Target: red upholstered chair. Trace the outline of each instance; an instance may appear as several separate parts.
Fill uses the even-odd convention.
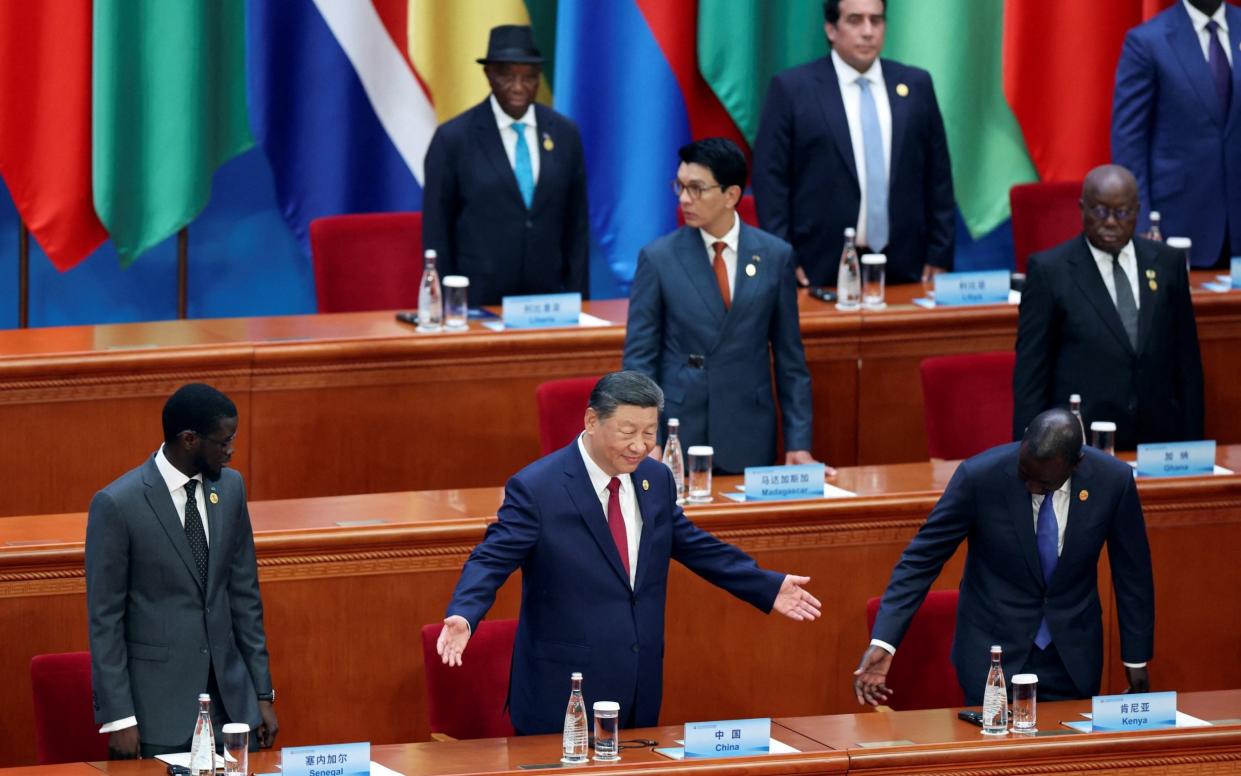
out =
[[[310,236],[319,313],[416,308],[423,264],[422,253],[422,214],[418,212],[393,213],[354,214],[317,218],[310,223]]]
[[[108,736],[98,732],[100,726],[94,720],[89,652],[74,652],[33,656],[30,666],[33,700],[37,762],[41,765],[74,762],[106,760],[108,756]]]
[[[1012,441],[1013,394],[1011,385],[1016,354],[1012,350],[952,356],[936,357],[923,360],[920,366],[929,457],[938,459],[953,460],[966,458],[1000,444]]]
[[[914,617],[893,659],[885,684],[894,691],[887,702],[892,710],[909,710],[953,707],[964,705],[964,700],[950,656],[955,626],[958,592],[954,590],[938,590],[930,592]],[[868,631],[873,629],[881,598],[873,597],[867,601]]]
[[[540,384],[535,391],[539,423],[539,435],[542,453],[546,455],[568,444],[582,431],[584,417],[590,394],[599,377],[557,379]]]
[[[1015,185],[1010,190],[1011,222],[1013,235],[1016,272],[1025,273],[1029,255],[1056,246],[1082,231],[1082,219],[1079,205],[1082,183],[1078,182],[1045,182]]]
[[[737,205],[737,212],[742,221],[746,224],[752,227],[758,228],[759,224],[754,196],[748,194],[742,196]],[[684,225],[684,216],[679,206],[677,207],[677,221],[679,227]]]
[[[514,736],[514,730],[507,710],[507,698],[511,663],[517,619],[482,621],[471,637],[463,653],[463,666],[451,667],[444,665],[436,650],[436,643],[443,623],[425,624],[421,630],[428,700],[428,712],[432,734],[436,739],[453,738],[458,739],[504,737]]]

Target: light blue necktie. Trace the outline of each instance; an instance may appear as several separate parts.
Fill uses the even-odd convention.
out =
[[[513,122],[512,127],[517,137],[516,141],[514,170],[517,182],[521,195],[526,207],[530,209],[535,187],[530,153],[524,132],[524,122]]]
[[[863,139],[865,166],[867,221],[866,226],[867,244],[873,251],[881,251],[888,246],[889,237],[888,198],[888,182],[884,154],[882,134],[876,105],[867,78],[859,78],[857,82],[860,89],[860,115]]]
[[[1049,584],[1058,562],[1058,527],[1054,511],[1052,493],[1048,493],[1044,497],[1038,512],[1036,535],[1036,541],[1045,586]],[[1044,616],[1036,633],[1035,645],[1045,650],[1052,640],[1046,616]]]

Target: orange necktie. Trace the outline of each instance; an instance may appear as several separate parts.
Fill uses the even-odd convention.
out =
[[[731,304],[731,298],[726,265],[723,257],[723,253],[726,247],[726,243],[722,241],[718,241],[713,244],[714,252],[713,267],[719,287],[724,307],[728,310]]]

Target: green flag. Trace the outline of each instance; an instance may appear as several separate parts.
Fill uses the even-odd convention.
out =
[[[785,69],[827,55],[827,44],[823,28],[823,0],[699,0],[697,45],[700,71],[751,146],[757,133],[763,100],[772,76]]]
[[[93,69],[93,192],[96,211],[109,232],[123,266],[192,220],[208,201],[212,173],[223,162],[253,145],[246,104],[245,57],[245,24],[243,0],[94,0]]]
[[[1024,138],[1003,93],[1002,71],[1003,3],[992,0],[940,0],[936,2],[894,2],[888,4],[886,38],[883,56],[930,71],[945,124],[951,157],[955,195],[966,224],[974,237],[987,233],[1009,217],[1009,188],[1015,184],[1039,180],[1027,152]]]

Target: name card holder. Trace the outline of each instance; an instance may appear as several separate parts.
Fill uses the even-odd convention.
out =
[[[294,747],[286,747],[281,750],[281,776],[370,776],[370,742]]]
[[[784,466],[748,467],[744,470],[745,500],[752,501],[802,499],[822,498],[824,494],[825,465],[821,463]]]
[[[1167,728],[1176,727],[1176,692],[1153,692],[1103,696],[1097,696],[1092,699],[1092,731],[1097,732]]]
[[[950,273],[934,274],[935,296],[935,306],[959,306],[989,304],[1007,304],[1010,290],[1010,273],[1006,270]]]
[[[757,755],[770,753],[771,718],[755,718],[751,719],[688,723],[684,727],[685,758],[713,758]]]
[[[1214,473],[1216,453],[1216,442],[1212,440],[1150,444],[1139,444],[1137,448],[1137,475],[1144,477],[1163,477],[1209,475]]]
[[[1232,256],[1230,262],[1230,269],[1231,287],[1234,289],[1241,289],[1241,256]]]
[[[557,294],[514,296],[505,296],[502,300],[502,320],[505,328],[523,329],[553,327],[576,326],[580,323],[582,295],[578,293]]]

